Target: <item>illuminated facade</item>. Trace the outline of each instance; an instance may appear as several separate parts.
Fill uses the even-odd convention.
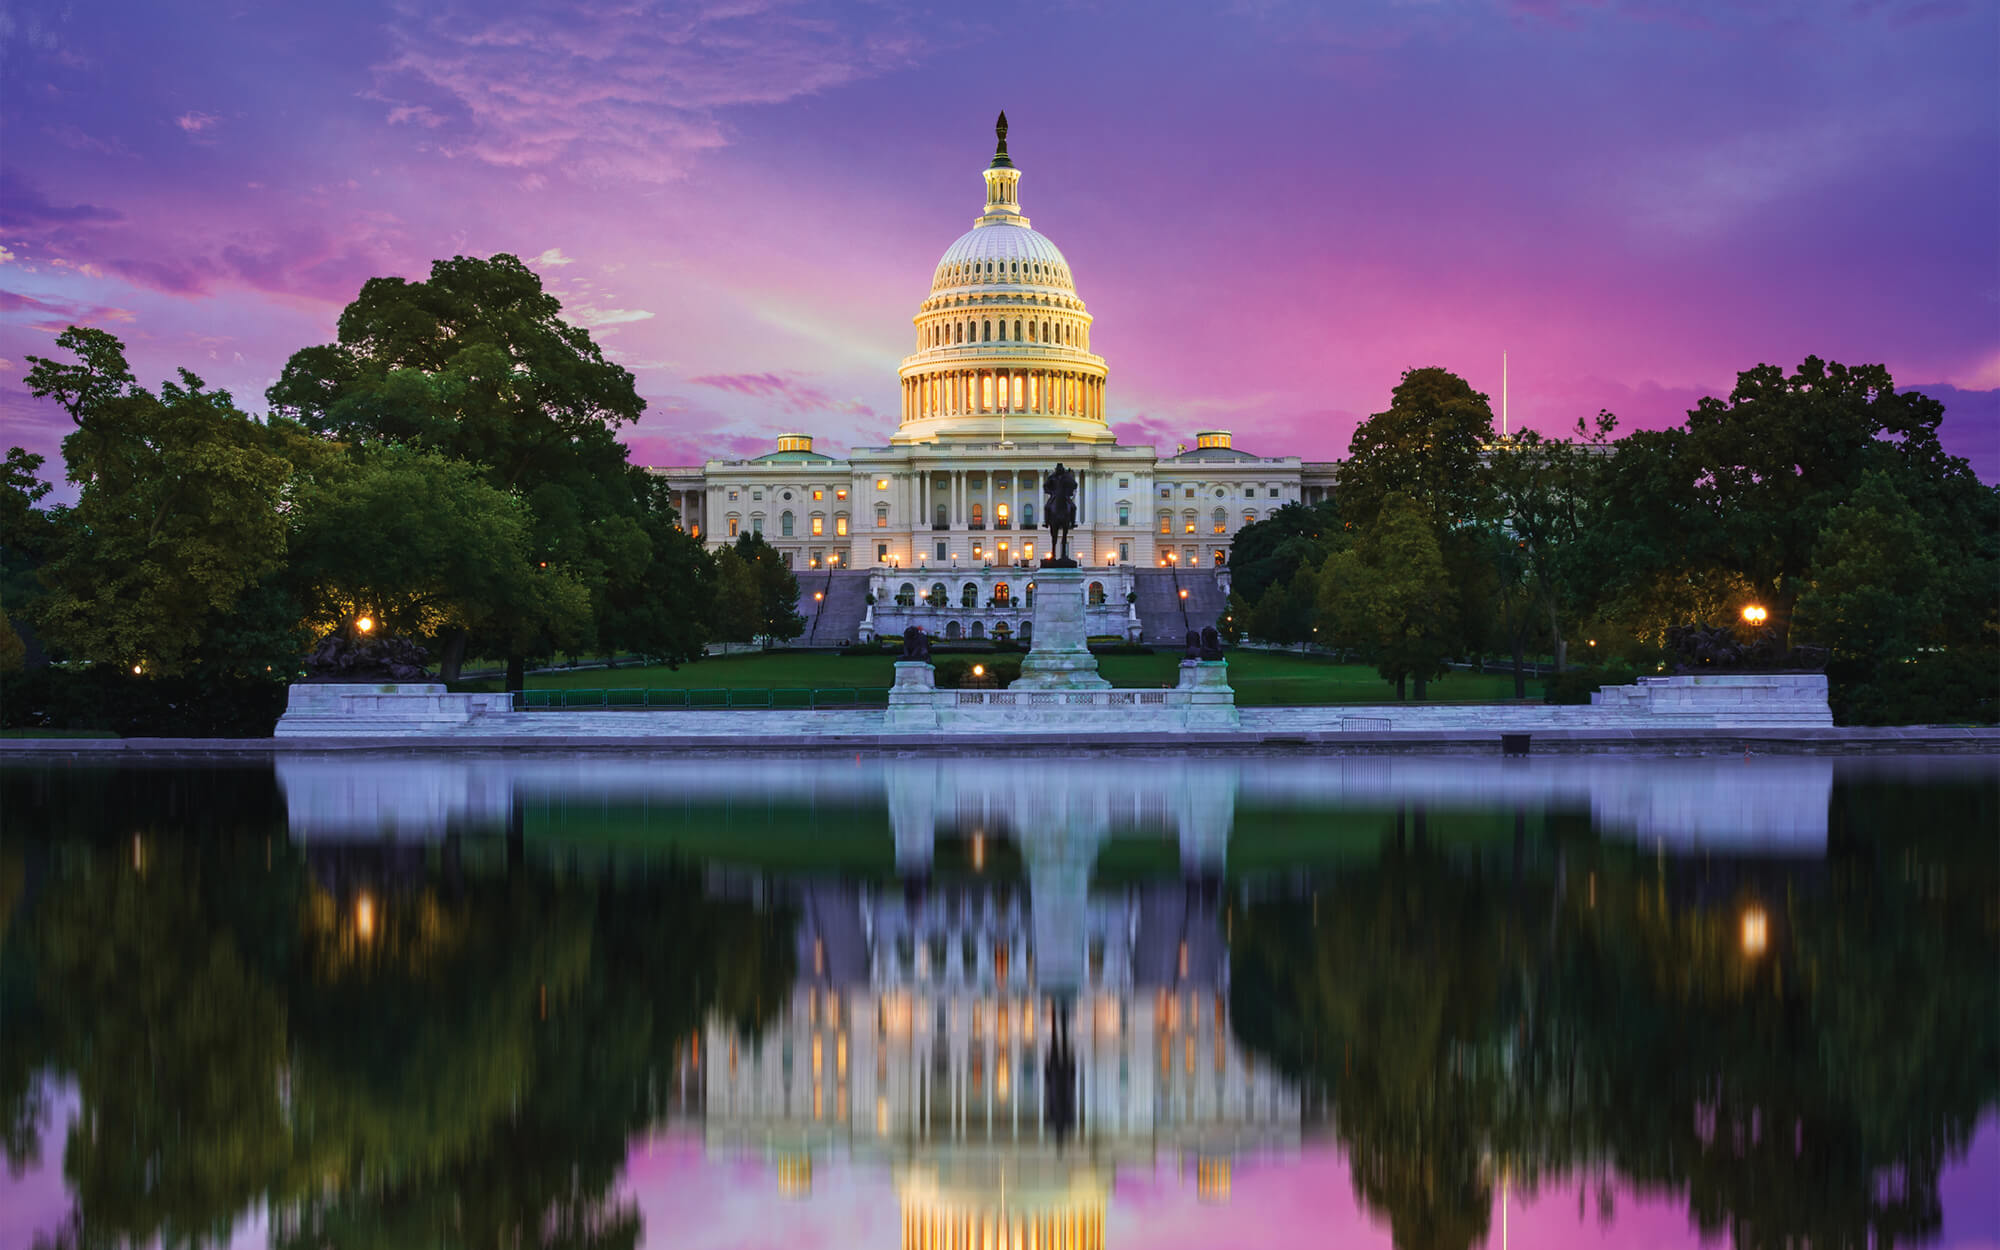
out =
[[[845,460],[816,452],[809,433],[781,434],[775,450],[754,458],[663,470],[685,522],[714,548],[758,532],[798,568],[1001,571],[1047,556],[1046,532],[1037,530],[1043,477],[1059,460],[1077,472],[1079,516],[1071,553],[1090,567],[1224,566],[1236,532],[1287,503],[1322,497],[1331,487],[1333,466],[1237,450],[1227,429],[1200,430],[1193,446],[1163,457],[1151,446],[1121,446],[1107,423],[1108,363],[1091,350],[1092,320],[1067,258],[1048,237],[1031,228],[1020,198],[1021,173],[1008,155],[1002,114],[997,152],[983,175],[986,205],[971,229],[945,249],[913,321],[913,351],[900,364],[901,422],[887,446],[855,448]]]

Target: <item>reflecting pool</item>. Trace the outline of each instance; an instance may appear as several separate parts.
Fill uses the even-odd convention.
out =
[[[0,1245],[940,1247],[2000,1246],[2000,778],[1991,759],[1126,755],[768,757],[295,755],[253,765],[0,766],[0,1095],[9,1171],[0,1181]]]

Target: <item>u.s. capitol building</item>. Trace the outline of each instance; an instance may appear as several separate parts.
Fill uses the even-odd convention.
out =
[[[995,156],[983,173],[986,206],[968,231],[945,249],[914,319],[914,351],[900,364],[901,421],[886,447],[857,447],[843,460],[815,451],[811,433],[781,434],[774,450],[753,458],[654,470],[667,477],[684,523],[714,549],[759,533],[802,575],[824,570],[818,604],[873,595],[885,614],[896,607],[973,609],[963,620],[928,622],[937,634],[983,635],[1029,622],[1026,571],[1048,553],[1046,530],[1038,530],[1043,477],[1060,461],[1077,473],[1079,513],[1070,554],[1106,575],[1093,583],[1094,631],[1138,636],[1139,619],[1154,601],[1173,606],[1175,621],[1145,622],[1146,632],[1174,637],[1181,620],[1183,604],[1209,616],[1222,600],[1208,571],[1226,567],[1234,534],[1289,502],[1313,502],[1331,491],[1334,466],[1236,449],[1228,430],[1196,430],[1193,445],[1163,456],[1153,446],[1120,446],[1107,421],[1108,362],[1091,351],[1092,321],[1067,258],[1023,213],[1002,113]],[[1136,573],[1165,569],[1175,583],[1158,595]],[[883,619],[862,632],[890,633],[901,625]],[[992,619],[988,607],[1013,610],[1022,620]],[[843,610],[842,625],[860,626]]]

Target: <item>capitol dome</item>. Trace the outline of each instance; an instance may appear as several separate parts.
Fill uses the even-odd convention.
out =
[[[1110,443],[1114,440],[1104,416],[1105,361],[1089,352],[1090,318],[1063,253],[1021,212],[1018,189],[1021,174],[1007,153],[1005,113],[996,124],[997,152],[982,176],[986,187],[986,207],[971,229],[949,246],[935,268],[931,287],[914,320],[917,350],[902,363],[902,420],[893,442],[901,444],[958,440],[1008,443],[1023,440]]]

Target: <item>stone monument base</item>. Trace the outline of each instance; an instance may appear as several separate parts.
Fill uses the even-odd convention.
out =
[[[1086,628],[1083,571],[1073,567],[1052,567],[1046,562],[1035,576],[1034,638],[1030,652],[1023,662],[1021,674],[1009,689],[1025,691],[1081,691],[1108,690],[1111,684],[1098,673],[1096,658],[1089,652]]]
[[[442,683],[389,683],[296,683],[289,687],[287,708],[274,729],[274,737],[404,736],[415,732],[462,729],[479,716],[504,716],[513,710],[510,694],[451,694]]]

